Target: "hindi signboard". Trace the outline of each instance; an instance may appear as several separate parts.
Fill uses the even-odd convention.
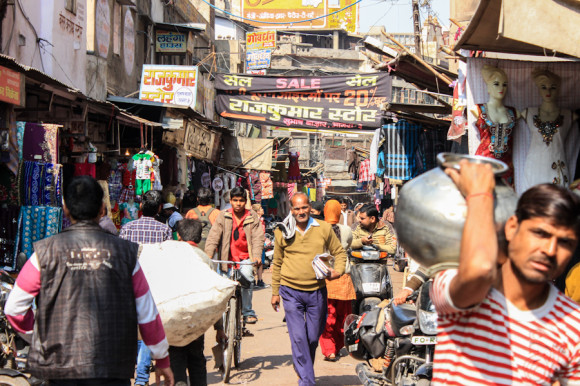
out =
[[[24,105],[23,80],[24,79],[20,73],[1,66],[0,67],[0,101],[6,102],[15,105],[22,106]]]
[[[187,50],[187,38],[186,33],[161,31],[156,31],[156,52],[173,53],[185,53]]]
[[[384,104],[391,100],[391,77],[386,73],[374,73],[311,77],[284,77],[254,76],[242,74],[218,74],[216,80],[217,97],[216,102],[216,111],[224,118],[262,125],[340,130],[365,129],[375,129],[380,127]]]
[[[268,49],[266,50],[262,50],[248,51],[246,54],[246,71],[253,70],[270,68],[271,64],[272,50]]]
[[[272,49],[276,48],[276,44],[277,36],[275,30],[261,30],[254,32],[248,32],[246,35],[246,50],[249,51],[257,50]]]
[[[139,99],[173,104],[190,106],[194,109],[196,104],[197,96],[198,70],[198,66],[160,65],[143,65],[143,73],[142,73]]]
[[[327,28],[340,28],[352,33],[358,33],[359,15],[359,3],[327,17],[322,17],[343,8],[356,2],[356,0],[241,0],[241,12],[244,17],[252,20],[244,21],[252,25],[268,28],[297,28],[299,27],[320,29]],[[307,19],[315,19],[304,23],[296,23]],[[286,23],[272,25],[268,23]]]

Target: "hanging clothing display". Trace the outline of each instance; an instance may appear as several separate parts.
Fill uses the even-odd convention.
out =
[[[346,156],[348,167],[348,172],[350,175],[352,180],[358,180],[359,162],[358,154],[356,152],[352,147],[351,149],[347,150],[347,154]]]
[[[369,155],[370,163],[370,171],[373,175],[377,173],[378,159],[379,148],[383,130],[380,128],[374,132],[370,147],[370,157]]]
[[[300,154],[299,152],[291,151],[289,154],[290,164],[289,162],[288,173],[288,182],[297,182],[301,181],[301,177],[299,163],[298,161]]]
[[[122,183],[123,187],[117,202],[121,202],[119,203],[127,202],[131,200],[135,200],[135,194],[136,172],[134,169],[132,170],[129,169],[128,165],[121,165],[118,170],[122,170],[123,175],[122,179]]]
[[[18,222],[20,207],[16,206],[9,206],[7,207],[0,207],[0,262],[1,266],[15,267],[15,255],[14,250],[18,232]]]
[[[383,152],[385,171],[383,177],[402,180],[409,180],[415,177],[417,173],[415,156],[417,149],[419,132],[423,129],[420,125],[403,120],[382,126],[385,133],[385,141],[381,147],[381,152]]]
[[[61,176],[61,169],[63,165],[28,161],[22,161],[19,166],[18,178],[19,198],[21,205],[38,206],[62,206]]]
[[[359,173],[359,177],[358,181],[361,182],[369,182],[374,180],[375,179],[375,175],[371,172],[371,163],[370,159],[364,159],[360,164]]]
[[[90,176],[93,178],[97,177],[96,176],[96,165],[93,163],[89,163],[85,161],[84,163],[75,163],[74,165],[75,167],[74,176],[82,176],[86,175]]]
[[[109,192],[108,185],[107,181],[103,180],[98,180],[97,182],[101,187],[103,191],[103,202],[105,203],[106,211],[108,217],[111,217],[111,204]]]
[[[132,156],[133,162],[133,166],[136,172],[135,179],[135,195],[140,196],[152,189],[152,184],[151,180],[152,176],[152,170],[153,164],[151,155],[147,153],[141,152]]]
[[[117,167],[111,169],[108,179],[108,183],[109,195],[111,202],[118,202],[121,192],[123,188],[123,173],[126,168],[126,166],[122,164],[118,164]]]
[[[59,233],[61,229],[62,215],[62,208],[41,206],[21,206],[18,222],[18,228],[17,243],[15,249],[15,259],[19,252],[23,252],[28,259],[34,251],[33,246],[34,242]]]
[[[419,137],[419,149],[421,160],[423,164],[423,168],[418,168],[418,172],[426,171],[435,168],[437,165],[436,155],[440,153],[450,151],[451,143],[446,139],[447,135],[445,130],[437,129],[421,130]]]
[[[487,106],[484,104],[478,104],[478,118],[476,125],[480,135],[480,143],[474,155],[479,155],[500,160],[508,165],[509,169],[503,176],[510,184],[513,184],[513,164],[512,160],[513,140],[513,131],[516,121],[516,110],[512,107],[506,106],[510,120],[508,123],[498,123],[492,122],[487,113]]]
[[[261,202],[262,198],[262,188],[260,176],[258,171],[254,170],[249,172],[247,178],[248,186],[250,193],[250,197],[253,202]]]
[[[261,196],[263,200],[272,198],[274,197],[273,192],[273,183],[270,177],[270,173],[268,172],[263,171],[259,173],[259,177],[261,184]]]
[[[130,201],[119,204],[119,208],[122,212],[121,225],[124,225],[139,218],[139,213],[140,205],[134,201]]]
[[[21,159],[27,161],[41,161],[50,163],[54,163],[58,162],[58,130],[61,125],[49,124],[25,123],[23,134],[22,151],[22,155]]]
[[[565,143],[573,121],[572,116],[572,112],[568,110],[564,111],[555,122],[541,122],[539,119],[538,107],[534,107],[527,110],[526,122],[530,131],[531,141],[524,168],[523,179],[523,183],[524,191],[535,185],[545,183],[551,183],[563,186],[568,186],[571,182],[566,154]]]

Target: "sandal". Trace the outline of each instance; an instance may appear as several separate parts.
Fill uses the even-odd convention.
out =
[[[332,362],[336,362],[337,360],[336,355],[333,353],[329,355],[324,357],[324,360]]]
[[[255,316],[246,316],[248,317],[244,317],[244,319],[245,323],[250,324],[256,324],[258,320],[259,319]]]

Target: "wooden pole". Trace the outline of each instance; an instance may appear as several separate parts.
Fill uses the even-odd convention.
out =
[[[432,68],[432,66],[417,55],[413,53],[406,47],[396,40],[392,35],[382,31],[383,35],[392,41],[398,46],[420,63],[424,65],[427,69],[437,77],[448,85],[452,83],[453,81],[445,75],[438,72]]]

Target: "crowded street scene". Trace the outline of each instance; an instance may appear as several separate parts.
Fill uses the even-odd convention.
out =
[[[0,386],[81,386],[348,385],[381,386],[502,385],[580,386],[580,89],[580,4],[567,0],[0,0]]]

